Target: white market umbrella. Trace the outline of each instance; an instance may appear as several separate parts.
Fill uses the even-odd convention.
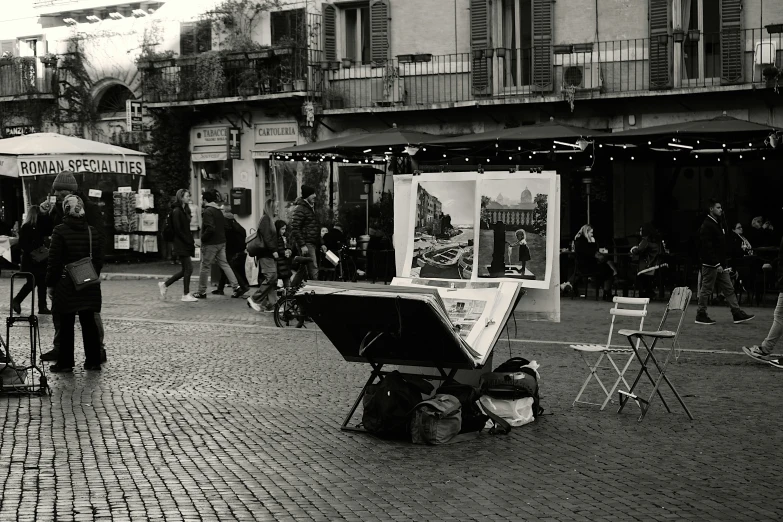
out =
[[[0,175],[13,178],[56,174],[64,170],[71,170],[76,173],[147,175],[144,160],[145,153],[105,143],[54,133],[36,133],[17,137],[0,140]]]

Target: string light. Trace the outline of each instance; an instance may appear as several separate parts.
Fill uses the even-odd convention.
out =
[[[529,159],[532,159],[533,156],[531,155],[529,155]]]
[[[648,145],[651,145],[652,144],[651,141],[648,141]]]
[[[623,149],[627,149],[627,145],[623,145]]]
[[[613,161],[613,157],[610,157],[610,161]]]
[[[634,160],[634,156],[631,156],[630,160],[631,158],[632,162]]]
[[[699,155],[697,154],[696,153],[695,158],[698,159]]]
[[[569,160],[572,160],[572,156],[569,156]]]
[[[601,144],[599,144],[599,148],[602,148],[604,146]]]
[[[740,159],[744,158],[743,157],[740,153],[739,158]]]
[[[761,160],[764,160],[765,162],[766,158],[765,156],[761,158],[763,159]]]

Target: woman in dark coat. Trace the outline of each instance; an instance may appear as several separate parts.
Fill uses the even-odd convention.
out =
[[[631,248],[630,253],[639,256],[639,264],[637,276],[637,287],[640,291],[640,297],[645,298],[650,298],[654,297],[654,278],[656,270],[649,270],[660,264],[661,245],[654,227],[650,224],[644,224],[640,229],[641,240],[639,244]]]
[[[198,300],[189,293],[191,275],[193,271],[191,258],[195,253],[195,241],[190,230],[191,214],[190,208],[191,196],[187,189],[179,189],[176,194],[176,201],[172,206],[171,221],[174,234],[172,255],[178,258],[181,264],[181,269],[166,281],[158,283],[161,297],[165,298],[167,288],[180,279],[183,279],[183,295],[180,301],[187,302],[197,302]]]
[[[45,245],[45,240],[51,232],[46,225],[46,216],[40,215],[38,206],[33,205],[29,209],[19,234],[19,243],[21,251],[21,271],[32,273],[34,277],[34,282],[28,280],[13,299],[12,308],[15,313],[21,314],[21,304],[35,286],[37,290],[38,306],[38,314],[51,314],[47,306],[45,281],[47,266],[46,258],[35,263],[31,254],[37,249]]]
[[[63,223],[55,227],[52,235],[46,277],[47,292],[52,301],[52,312],[60,317],[60,346],[58,362],[50,367],[51,372],[72,372],[74,365],[74,333],[75,319],[78,314],[81,327],[85,354],[84,369],[101,371],[100,338],[94,314],[101,311],[102,299],[100,283],[77,291],[73,281],[65,269],[65,265],[90,256],[98,276],[103,266],[103,237],[96,228],[88,225],[85,216],[84,204],[78,196],[70,195],[63,200],[64,217]]]

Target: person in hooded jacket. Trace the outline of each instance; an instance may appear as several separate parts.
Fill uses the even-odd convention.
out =
[[[84,369],[90,371],[101,371],[100,338],[94,314],[100,312],[102,303],[101,286],[98,284],[77,290],[72,279],[65,270],[65,265],[91,256],[93,266],[99,276],[104,262],[103,245],[103,237],[86,219],[84,203],[78,196],[70,195],[63,199],[64,218],[62,223],[54,228],[50,247],[46,277],[47,292],[52,301],[52,312],[60,317],[60,349],[57,363],[48,368],[53,373],[65,373],[72,372],[74,365],[74,333],[75,317],[79,316],[85,353]]]
[[[104,233],[104,226],[102,214],[99,208],[88,200],[80,190],[72,170],[64,170],[57,175],[52,185],[52,193],[56,198],[56,202],[50,206],[50,212],[48,216],[48,225],[52,230],[63,222],[66,215],[63,208],[64,199],[69,195],[76,195],[82,202],[85,220],[92,227],[101,238],[101,245],[103,249],[105,244]],[[59,356],[60,336],[60,319],[57,313],[53,310],[52,317],[55,330],[53,341],[53,349],[41,355],[41,361],[57,361]],[[100,346],[100,356],[101,362],[106,362],[107,358],[104,341],[105,332],[99,311],[93,314],[99,334]],[[101,252],[102,257],[105,252]]]
[[[246,292],[250,285],[245,273],[245,264],[247,257],[245,249],[245,240],[247,233],[245,229],[236,221],[234,214],[227,209],[222,209],[226,224],[226,255],[230,265],[242,289]],[[214,295],[224,295],[224,289],[228,281],[224,272],[221,272],[220,280],[216,289],[211,292]],[[235,293],[230,297],[237,298],[242,296]]]
[[[318,252],[321,241],[320,228],[314,208],[316,198],[315,191],[311,186],[303,185],[301,189],[301,197],[296,200],[290,223],[290,235],[291,239],[298,249],[301,256],[311,257],[311,262],[307,264],[308,278],[314,281],[318,279]]]
[[[181,269],[164,282],[158,282],[161,298],[165,298],[168,287],[180,279],[183,279],[183,291],[182,302],[194,302],[199,301],[189,293],[190,279],[193,271],[191,258],[195,253],[195,241],[190,230],[191,214],[190,206],[191,200],[190,190],[185,189],[179,189],[176,194],[176,200],[172,207],[170,216],[174,237],[172,244],[172,256],[180,261]]]
[[[272,311],[277,300],[276,292],[278,279],[276,258],[279,258],[277,231],[273,223],[274,210],[272,200],[267,198],[264,208],[264,214],[259,223],[257,233],[263,238],[265,249],[261,256],[257,257],[259,264],[259,289],[247,299],[248,306],[257,311]]]

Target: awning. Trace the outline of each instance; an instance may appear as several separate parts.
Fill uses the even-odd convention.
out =
[[[282,148],[294,147],[297,144],[294,142],[284,142],[280,143],[272,143],[256,144],[251,152],[251,157],[254,159],[271,159],[272,153]]]

